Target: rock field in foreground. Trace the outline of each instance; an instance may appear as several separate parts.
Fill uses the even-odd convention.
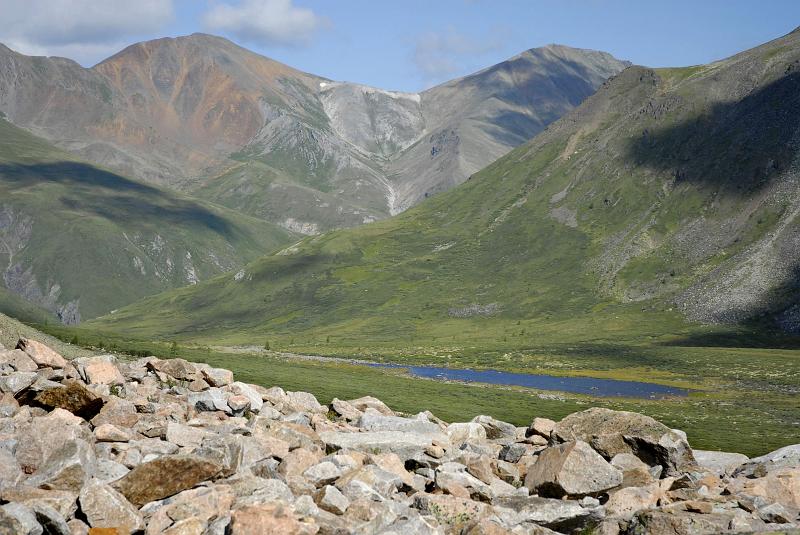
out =
[[[684,434],[643,415],[597,408],[570,415],[559,422],[533,417],[529,427],[519,427],[482,415],[468,422],[446,424],[431,414],[400,415],[372,396],[322,405],[311,394],[236,382],[231,372],[177,359],[144,358],[129,362],[106,355],[67,360],[40,342],[22,339],[15,350],[0,348],[0,534],[307,534],[448,534],[481,535],[570,533],[687,534],[789,531],[800,526],[800,445],[789,446],[753,460],[739,454],[691,450]]]

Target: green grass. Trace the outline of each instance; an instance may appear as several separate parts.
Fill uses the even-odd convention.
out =
[[[296,236],[281,228],[209,203],[135,181],[85,163],[5,121],[0,120],[0,219],[0,265],[2,269],[19,264],[22,272],[31,270],[25,281],[35,276],[34,286],[39,293],[32,301],[53,311],[69,302],[78,302],[82,318],[92,318],[146,296],[189,283],[187,272],[193,268],[198,278],[205,279],[231,269],[293,241]],[[16,315],[20,312],[4,300],[0,309]]]

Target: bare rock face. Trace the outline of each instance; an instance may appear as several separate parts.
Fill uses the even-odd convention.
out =
[[[545,450],[540,454],[539,458],[525,478],[525,484],[531,491],[547,497],[580,496],[597,494],[620,485],[623,480],[622,472],[611,465],[585,442],[579,440],[562,444]]]
[[[102,355],[67,364],[67,368],[0,366],[0,381],[29,383],[19,395],[3,394],[0,406],[0,533],[221,535],[258,533],[452,535],[539,535],[590,533],[613,535],[732,533],[800,529],[800,458],[794,445],[746,462],[737,454],[701,451],[686,471],[678,467],[692,454],[685,436],[639,414],[589,410],[570,416],[557,423],[539,418],[526,430],[486,415],[448,425],[427,411],[411,417],[397,413],[374,397],[336,401],[324,407],[313,395],[233,381],[232,374],[183,361],[163,361],[150,357],[126,363]]]
[[[587,442],[608,460],[618,453],[632,453],[649,465],[662,465],[667,476],[691,469],[696,466],[695,460],[690,447],[684,438],[656,420],[641,414],[598,408],[593,408],[566,417],[555,426],[552,432],[552,439],[557,442],[580,440]]]

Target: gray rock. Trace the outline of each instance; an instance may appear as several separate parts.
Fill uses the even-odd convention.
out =
[[[144,522],[141,514],[123,495],[108,485],[100,482],[92,482],[81,489],[79,496],[80,507],[91,527],[114,527],[121,528],[126,531],[134,532],[144,528]]]
[[[516,440],[517,432],[516,426],[496,419],[490,416],[480,415],[472,419],[472,422],[477,423],[484,427],[487,439],[494,440],[501,440],[512,441]]]
[[[683,437],[659,422],[645,415],[623,411],[618,411],[602,408],[592,408],[568,416],[555,425],[551,437],[556,442],[563,442],[579,440],[589,443],[595,450],[609,460],[619,453],[632,453],[649,465],[662,465],[666,475],[674,475],[697,468],[690,446]]]
[[[494,512],[504,525],[511,526],[521,525],[526,528],[533,528],[536,524],[563,533],[578,532],[582,531],[587,532],[603,518],[602,508],[584,508],[578,502],[531,496],[510,496],[496,499],[493,503]]]
[[[10,375],[0,376],[0,392],[4,393],[8,393],[15,396],[33,384],[38,377],[36,372],[21,372],[19,373],[13,373]]]
[[[396,416],[386,416],[382,414],[374,409],[369,408],[363,413],[358,423],[358,427],[368,431],[395,431],[410,432],[425,435],[429,435],[438,440],[443,441],[447,439],[440,429],[438,425],[423,418],[404,418]]]
[[[2,512],[11,517],[13,521],[10,519],[4,522],[4,518],[0,515],[0,533],[16,533],[13,531],[7,532],[2,530],[9,528],[15,521],[19,526],[17,533],[24,535],[42,535],[44,531],[42,527],[38,521],[34,512],[30,507],[20,503],[11,502],[1,506]]]
[[[65,520],[61,514],[53,508],[41,503],[35,503],[32,508],[38,522],[42,527],[45,533],[49,535],[71,535],[71,531]]]
[[[260,412],[263,405],[262,395],[254,388],[250,385],[240,382],[234,382],[228,387],[232,393],[246,397],[250,402],[250,410],[257,413]]]
[[[733,472],[735,476],[758,477],[762,477],[773,470],[783,468],[793,468],[800,467],[800,444],[796,444],[783,447],[779,449],[759,457],[753,458],[743,464]]]
[[[234,378],[231,371],[219,368],[204,368],[200,369],[203,377],[212,387],[222,387],[231,384]]]
[[[214,436],[214,434],[203,429],[173,422],[168,422],[166,429],[166,440],[181,447],[199,447],[205,438]]]
[[[426,447],[431,445],[432,439],[430,435],[410,432],[392,431],[373,431],[358,433],[334,432],[324,432],[319,435],[323,442],[327,444],[329,450],[350,449],[372,453],[391,452],[396,454],[405,461],[425,451]]]
[[[720,476],[732,474],[736,469],[749,460],[748,456],[738,453],[734,453],[700,450],[694,449],[693,453],[697,463],[700,467],[708,470]]]
[[[190,405],[200,411],[221,411],[229,414],[233,413],[228,405],[225,392],[217,388],[211,388],[205,391],[188,394],[188,401]]]
[[[339,515],[344,514],[350,505],[350,500],[345,496],[335,487],[330,485],[326,485],[316,494],[316,502],[319,507],[329,512]]]
[[[0,350],[0,365],[9,365],[15,372],[32,372],[37,370],[38,366],[25,352],[16,349],[14,350]]]
[[[28,480],[29,484],[45,489],[62,490],[77,492],[89,481],[95,471],[96,461],[94,450],[86,441],[76,439],[67,442],[45,459],[41,468]]]
[[[94,479],[101,483],[110,483],[119,479],[124,476],[129,472],[128,468],[120,463],[106,459],[99,459],[95,470]]]
[[[565,495],[574,496],[581,496],[599,493],[620,485],[623,480],[623,473],[611,465],[588,445],[582,441],[575,441],[548,448],[541,452],[537,461],[530,469],[525,479],[525,486],[541,496],[559,498]]]
[[[342,474],[342,470],[332,462],[328,461],[324,461],[312,466],[303,472],[303,477],[312,484],[318,488],[334,483]]]

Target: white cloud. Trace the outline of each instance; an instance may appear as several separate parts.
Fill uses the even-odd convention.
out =
[[[423,79],[428,82],[437,82],[462,73],[466,65],[474,63],[475,57],[501,48],[501,40],[496,37],[480,40],[461,34],[451,27],[442,32],[428,32],[417,37],[413,52],[413,61]]]
[[[93,63],[120,49],[131,36],[161,30],[173,18],[173,5],[171,0],[0,0],[0,11],[2,18],[0,29],[0,41],[25,54],[48,55],[69,57],[85,64]]]
[[[323,20],[310,9],[295,6],[292,0],[243,0],[235,5],[224,3],[214,6],[204,17],[205,26],[210,30],[228,33],[243,41],[265,45],[300,45],[308,43],[318,28],[323,24]]]

